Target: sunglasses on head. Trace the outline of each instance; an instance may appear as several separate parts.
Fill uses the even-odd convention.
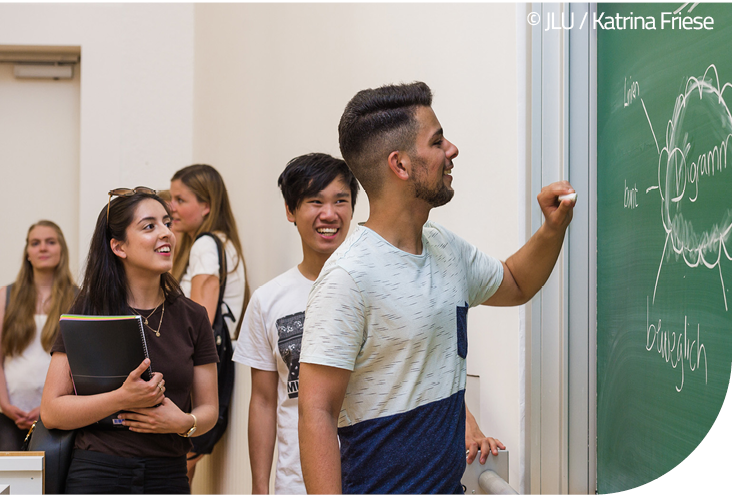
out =
[[[157,191],[153,189],[146,187],[139,186],[133,189],[127,188],[117,188],[109,191],[108,195],[109,195],[107,211],[107,224],[109,220],[109,212],[111,200],[113,196],[123,197],[127,197],[132,196],[139,193],[144,194],[157,195]]]

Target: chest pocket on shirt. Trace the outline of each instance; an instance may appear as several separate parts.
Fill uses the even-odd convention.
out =
[[[467,317],[469,306],[467,302],[464,306],[456,306],[457,347],[458,355],[465,359],[467,356],[468,349],[467,334]]]

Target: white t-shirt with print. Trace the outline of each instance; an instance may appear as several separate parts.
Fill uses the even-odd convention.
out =
[[[235,246],[222,234],[216,233],[224,244],[226,256],[227,270],[227,278],[223,301],[230,309],[236,321],[232,322],[227,317],[226,321],[232,340],[240,317],[245,295],[245,277],[244,262],[237,265],[238,257]],[[191,292],[191,280],[198,275],[210,275],[219,276],[219,263],[217,247],[215,241],[208,236],[203,236],[195,241],[190,250],[188,266],[180,282],[180,286],[185,296],[190,298]],[[226,315],[226,308],[221,309]]]
[[[234,354],[233,360],[257,369],[278,372],[277,438],[278,444],[278,455],[274,490],[278,493],[305,493],[300,463],[298,433],[299,357],[306,303],[313,282],[304,277],[296,266],[262,286],[254,292],[247,308]]]

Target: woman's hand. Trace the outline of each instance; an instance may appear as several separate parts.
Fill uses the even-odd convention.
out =
[[[2,408],[2,413],[17,424],[17,421],[22,419],[26,417],[27,412],[13,405],[9,404]]]
[[[28,412],[22,417],[19,417],[15,422],[17,427],[22,430],[29,430],[32,425],[39,417],[40,406]]]
[[[151,380],[147,381],[141,378],[142,374],[150,365],[150,361],[147,357],[136,369],[131,372],[119,390],[125,394],[123,401],[125,409],[145,408],[155,406],[163,401],[165,389],[165,382],[161,373],[153,373]]]
[[[31,423],[38,420],[40,415],[40,405],[29,412],[27,417],[28,417],[31,422]]]
[[[129,427],[131,431],[142,433],[185,433],[192,425],[192,418],[187,414],[180,410],[177,405],[168,398],[164,398],[160,406],[154,407],[134,409],[128,412],[122,413],[117,417],[124,420],[123,424]]]

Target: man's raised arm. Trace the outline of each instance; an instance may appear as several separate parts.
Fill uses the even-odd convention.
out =
[[[493,306],[511,306],[525,304],[540,290],[550,275],[554,267],[562,246],[567,227],[571,221],[575,202],[569,199],[558,201],[559,196],[575,192],[568,181],[559,181],[544,187],[536,198],[546,219],[542,225],[526,244],[504,262],[504,278],[497,292],[482,304]]]

